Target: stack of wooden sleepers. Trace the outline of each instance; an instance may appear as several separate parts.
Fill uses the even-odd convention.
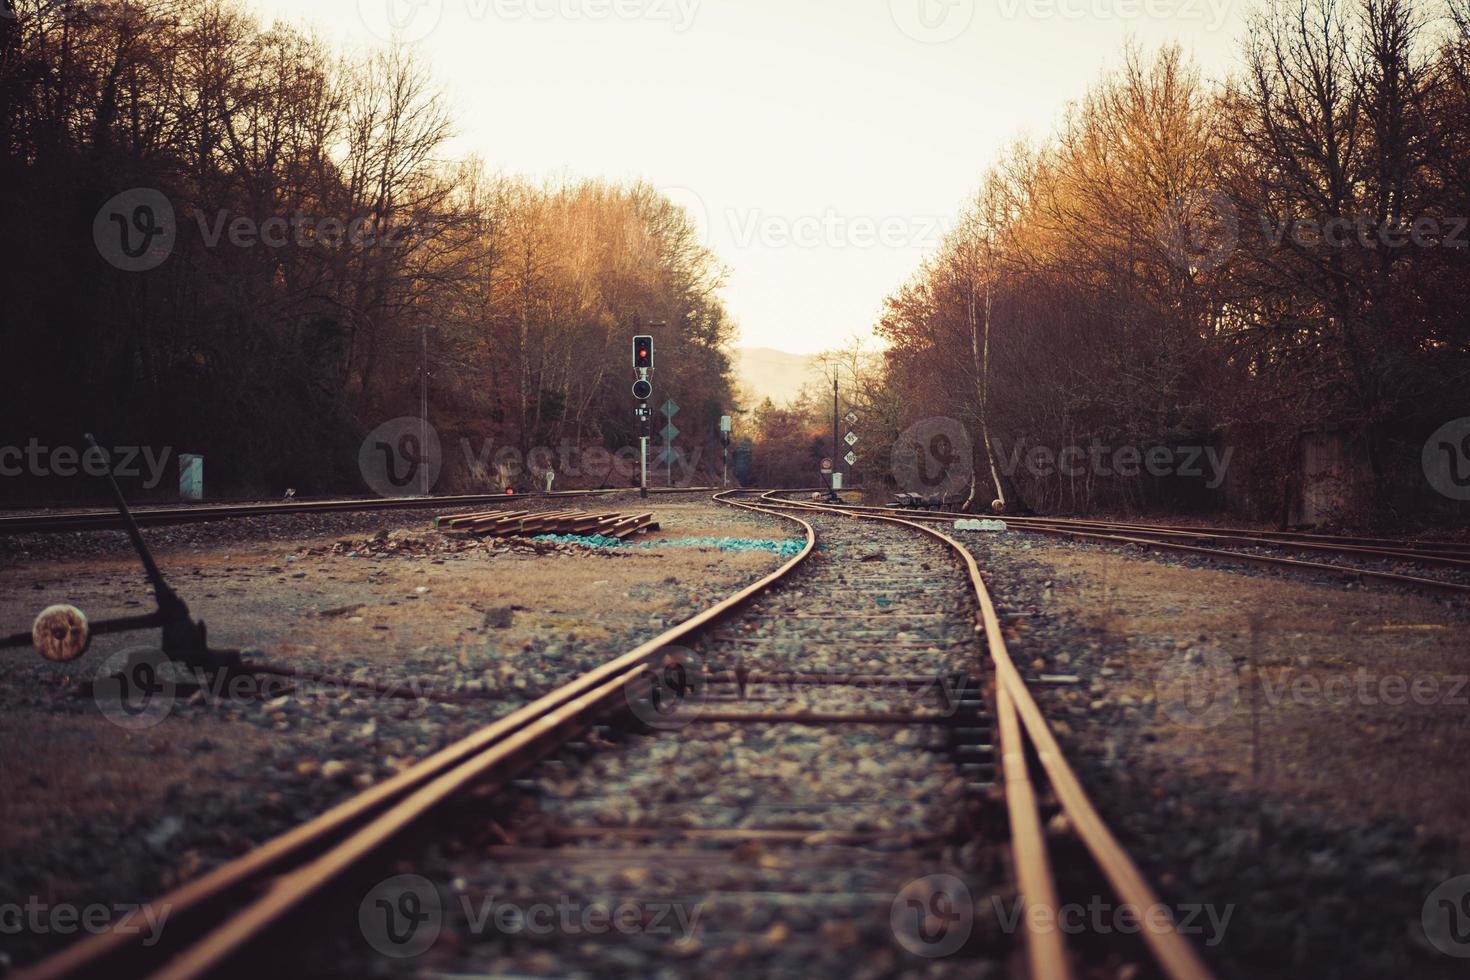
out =
[[[467,532],[474,535],[504,537],[555,534],[573,534],[583,536],[597,536],[625,540],[638,533],[658,531],[659,525],[652,514],[592,513],[575,510],[560,510],[547,512],[515,511],[493,511],[463,515],[437,517],[435,524],[437,529]]]

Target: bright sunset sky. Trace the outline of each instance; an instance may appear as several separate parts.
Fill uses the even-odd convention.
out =
[[[477,154],[508,174],[646,178],[692,210],[731,273],[724,299],[741,326],[740,343],[803,353],[823,350],[872,327],[884,297],[907,278],[975,188],[985,167],[1019,134],[1045,135],[1063,108],[1113,63],[1130,34],[1146,46],[1177,39],[1214,75],[1232,69],[1248,0],[317,0],[246,0],[264,16],[312,26],[346,49],[367,47],[388,33],[389,10],[396,11],[405,37],[427,54],[450,99],[459,130],[451,155]]]

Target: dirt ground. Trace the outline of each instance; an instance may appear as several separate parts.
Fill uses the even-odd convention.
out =
[[[1010,644],[1083,784],[1162,898],[1179,909],[1212,908],[1231,921],[1199,949],[1220,977],[1261,978],[1463,977],[1457,941],[1437,931],[1445,918],[1436,897],[1470,871],[1470,789],[1462,765],[1470,748],[1470,613],[1465,603],[1382,585],[1361,585],[1286,573],[1009,534],[964,536],[976,550],[1010,634]]]
[[[659,633],[776,568],[786,559],[771,551],[679,546],[690,539],[721,538],[786,541],[799,536],[796,525],[703,500],[650,500],[663,528],[636,541],[667,546],[590,550],[574,544],[511,543],[446,535],[432,530],[432,514],[414,512],[240,522],[233,535],[217,526],[144,529],[165,576],[208,628],[212,646],[251,649],[250,656],[347,680],[393,684],[410,691],[449,691],[463,699],[453,704],[363,696],[330,686],[290,689],[283,680],[239,700],[179,685],[159,720],[117,724],[78,686],[108,673],[106,664],[123,650],[157,646],[156,632],[97,637],[85,656],[69,665],[45,662],[30,647],[0,651],[0,881],[0,901],[137,902],[238,853]],[[149,611],[152,595],[121,535],[87,537],[88,557],[66,558],[67,540],[6,542],[10,556],[0,558],[0,633],[24,631],[41,608],[55,602],[75,603],[94,620]],[[0,974],[6,954],[19,963],[57,945],[57,937],[0,937]],[[638,503],[620,500],[594,509],[632,511]]]
[[[1470,628],[1462,611],[1437,598],[1235,574],[1229,571],[1158,564],[1095,552],[1047,552],[1037,556],[1055,572],[1054,601],[1086,628],[1118,646],[1107,696],[1119,704],[1161,702],[1147,751],[1170,769],[1227,777],[1234,786],[1309,803],[1341,817],[1359,819],[1364,813],[1408,819],[1428,831],[1457,838],[1470,854],[1470,782],[1457,777],[1470,748]],[[1068,699],[1079,704],[1086,695],[1073,691]]]

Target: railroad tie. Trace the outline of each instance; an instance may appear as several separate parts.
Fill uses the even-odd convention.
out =
[[[614,512],[600,513],[577,510],[557,510],[540,512],[512,510],[441,516],[435,519],[435,527],[440,530],[465,533],[476,537],[518,537],[550,534],[598,536],[622,541],[641,533],[653,533],[661,528],[652,513],[630,514]]]

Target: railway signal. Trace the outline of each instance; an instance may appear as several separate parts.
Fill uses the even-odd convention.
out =
[[[639,403],[636,409],[640,432],[640,494],[642,498],[648,498],[647,479],[647,460],[651,418],[648,401],[653,392],[650,376],[653,366],[653,337],[649,335],[636,335],[633,339],[632,351],[633,365],[637,375],[631,391]]]
[[[646,335],[634,336],[633,349],[634,367],[641,372],[651,371],[653,367],[653,337]]]

